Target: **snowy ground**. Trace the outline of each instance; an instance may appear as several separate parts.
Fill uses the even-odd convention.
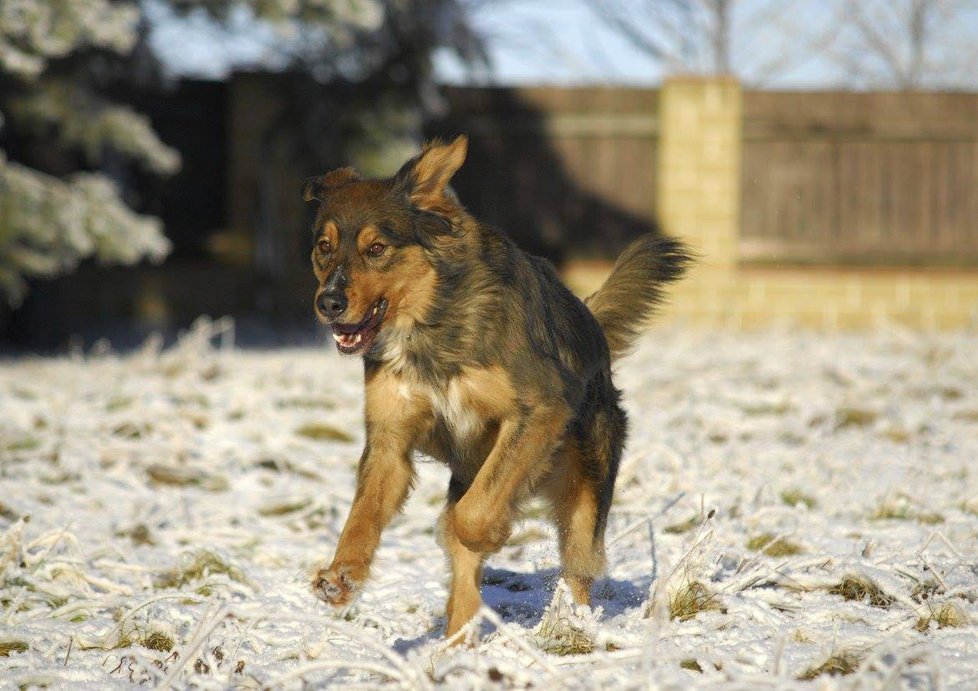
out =
[[[359,364],[321,348],[246,353],[213,345],[205,327],[162,354],[153,344],[124,358],[108,353],[0,362],[0,688],[38,685],[107,687],[171,682],[178,687],[372,687],[391,681],[406,687],[823,688],[976,688],[978,679],[978,362],[975,334],[921,335],[894,330],[865,336],[829,336],[783,331],[746,335],[656,330],[618,371],[633,425],[609,529],[609,575],[597,585],[596,611],[574,611],[555,587],[557,556],[549,526],[536,518],[521,524],[511,544],[489,561],[479,645],[446,649],[441,642],[447,570],[432,533],[447,481],[443,468],[425,463],[409,506],[385,535],[372,580],[353,610],[339,615],[311,597],[307,572],[330,555],[350,501],[362,434]]]

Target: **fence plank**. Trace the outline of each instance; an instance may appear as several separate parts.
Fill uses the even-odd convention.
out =
[[[744,169],[741,258],[751,261],[800,262],[972,264],[978,261],[978,95],[947,93],[795,93],[749,92],[744,97]]]

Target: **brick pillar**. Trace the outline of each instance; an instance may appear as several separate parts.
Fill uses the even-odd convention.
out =
[[[675,293],[674,306],[666,311],[680,317],[721,318],[736,311],[733,285],[736,280],[737,255],[740,224],[742,121],[740,84],[732,78],[683,78],[667,79],[660,92],[660,130],[658,167],[657,214],[665,232],[689,243],[701,255],[697,265]]]

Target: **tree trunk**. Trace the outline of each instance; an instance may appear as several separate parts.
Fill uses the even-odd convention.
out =
[[[717,75],[730,74],[730,12],[732,0],[714,0],[714,70]]]

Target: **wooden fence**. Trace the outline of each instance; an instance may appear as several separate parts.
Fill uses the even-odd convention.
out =
[[[658,127],[658,91],[643,89],[603,88],[486,88],[453,88],[445,91],[449,116],[430,125],[428,134],[448,136],[463,130],[470,134],[469,158],[452,183],[462,200],[480,217],[508,231],[524,248],[560,260],[581,256],[614,256],[630,239],[651,229],[654,221],[654,198]]]
[[[978,94],[912,93],[790,93],[748,92],[744,94],[743,192],[740,255],[745,260],[832,264],[973,264],[978,262]]]
[[[748,92],[743,94],[743,165],[739,257],[748,263],[913,265],[917,264],[972,265],[978,262],[978,94],[811,92]],[[558,258],[613,254],[629,239],[654,222],[658,134],[658,90],[605,88],[454,88],[446,91],[450,115],[430,126],[430,134],[449,134],[463,129],[472,135],[472,151],[455,184],[463,200],[481,216],[510,231],[526,248]]]

